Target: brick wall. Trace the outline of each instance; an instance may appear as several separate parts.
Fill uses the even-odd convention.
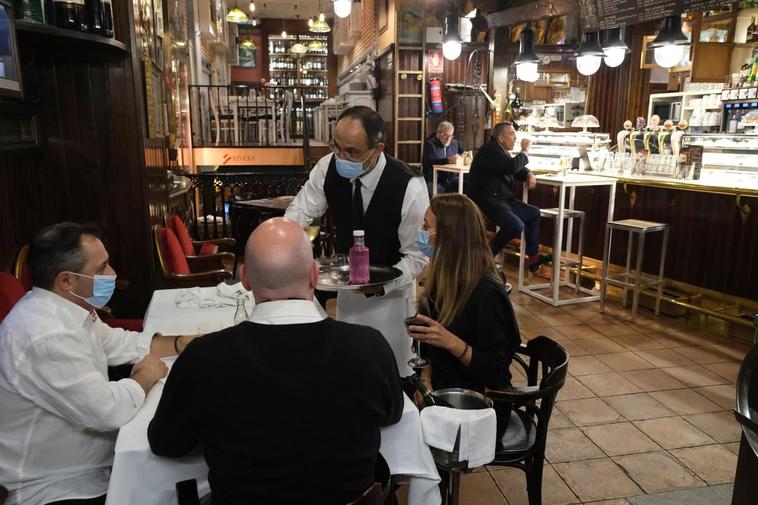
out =
[[[378,40],[377,25],[375,14],[376,0],[362,0],[361,30],[361,34],[355,42],[352,50],[347,54],[338,59],[338,74],[343,72],[350,68],[356,61],[360,57],[365,55],[366,51],[377,45]]]

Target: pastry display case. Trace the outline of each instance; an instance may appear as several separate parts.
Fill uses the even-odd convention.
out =
[[[602,163],[606,156],[610,147],[610,137],[607,133],[574,132],[554,132],[550,131],[536,132],[522,132],[517,132],[516,151],[520,149],[521,140],[526,137],[532,141],[528,154],[530,169],[540,171],[559,171],[563,169],[589,170]]]
[[[725,184],[737,188],[753,188],[758,187],[758,135],[706,134],[685,134],[682,139],[682,149],[688,156],[686,162],[690,167],[688,179],[700,180],[705,183],[717,183],[721,186]]]

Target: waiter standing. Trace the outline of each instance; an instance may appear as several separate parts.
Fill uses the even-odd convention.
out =
[[[372,326],[382,332],[393,350],[401,376],[412,373],[406,362],[411,358],[411,342],[403,322],[415,304],[415,279],[427,264],[427,260],[417,246],[417,235],[430,201],[422,176],[401,161],[383,153],[384,120],[376,111],[364,106],[355,106],[347,109],[339,116],[331,146],[333,153],[323,157],[312,170],[308,180],[286,211],[285,216],[306,227],[330,209],[336,230],[335,250],[345,255],[353,244],[353,230],[364,229],[371,264],[393,266],[402,271],[402,276],[388,285],[376,296],[371,297],[359,292],[339,290],[337,300],[337,318],[342,321]]]

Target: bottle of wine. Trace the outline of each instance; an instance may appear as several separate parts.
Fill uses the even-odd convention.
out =
[[[107,37],[114,37],[113,11],[112,6],[112,0],[103,0],[103,15],[102,30],[102,34]]]
[[[85,5],[89,32],[100,35],[104,35],[103,19],[104,9],[104,4],[103,0],[85,0]]]
[[[54,11],[55,25],[62,28],[78,30],[87,32],[87,25],[84,0],[53,0],[54,6]]]

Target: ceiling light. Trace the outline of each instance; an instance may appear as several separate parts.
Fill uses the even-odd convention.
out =
[[[602,59],[605,54],[599,40],[599,32],[583,33],[582,41],[576,52],[576,63],[577,69],[582,75],[589,76],[597,72],[600,67]]]
[[[330,27],[326,21],[321,19],[320,15],[319,19],[315,20],[309,28],[310,31],[314,33],[326,33],[331,31]]]
[[[248,20],[248,16],[240,9],[235,7],[229,10],[225,17],[226,21],[240,24],[241,23],[246,23]]]
[[[309,17],[308,20],[308,26],[309,28],[312,27],[314,20],[313,22],[313,18]]]
[[[538,76],[538,64],[540,60],[535,51],[534,31],[530,28],[525,28],[520,35],[520,42],[519,53],[515,60],[517,78],[527,82],[533,82],[537,80]]]
[[[334,0],[333,4],[334,12],[337,17],[344,18],[350,15],[351,9],[352,0]]]
[[[678,64],[683,59],[685,48],[691,43],[683,33],[681,26],[681,16],[677,14],[665,18],[657,36],[647,47],[654,48],[654,58],[657,64],[665,68],[670,68]]]
[[[605,55],[604,60],[605,64],[610,67],[617,67],[622,64],[628,51],[628,47],[624,40],[624,27],[611,28],[605,32],[605,39],[602,44],[602,47]]]
[[[305,45],[301,43],[297,43],[293,45],[292,45],[290,49],[290,52],[294,54],[304,54],[308,51]]]
[[[457,59],[460,56],[462,48],[462,40],[459,31],[459,19],[457,14],[448,14],[445,18],[444,34],[443,39],[443,54],[446,59],[453,60]]]
[[[324,11],[320,12],[318,20],[324,22],[325,20],[325,16],[323,12]]]
[[[255,12],[256,8],[254,1],[251,1],[249,8],[249,9],[251,13]]]
[[[251,20],[251,25],[255,27],[257,25],[257,21],[256,18],[253,17]]]
[[[317,40],[312,40],[308,45],[308,50],[312,52],[322,52],[324,48],[324,44],[321,41]]]
[[[250,38],[244,38],[240,43],[240,47],[242,47],[248,49],[252,49],[256,47],[256,46],[252,39]]]

